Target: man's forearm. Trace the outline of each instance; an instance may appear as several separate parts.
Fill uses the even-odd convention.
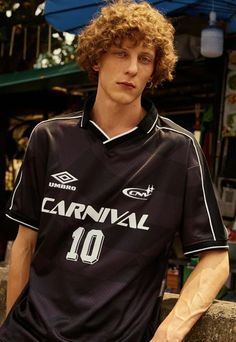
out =
[[[29,272],[29,267],[31,258],[31,254],[29,250],[24,253],[20,252],[16,249],[15,250],[14,245],[13,243],[12,251],[11,262],[9,270],[8,282],[7,291],[7,304],[6,311],[8,315],[8,313],[18,297],[28,280]]]
[[[13,244],[11,253],[11,257],[9,270],[7,290],[6,313],[8,314],[19,295],[26,284],[28,280],[29,276],[29,271],[32,258],[34,251],[36,240],[36,233],[31,231],[27,228],[21,226],[18,234],[16,239]]]
[[[221,288],[224,284],[228,276],[229,271],[228,252],[222,251],[206,252],[201,258],[199,263],[190,275],[185,284],[181,292],[179,299],[173,309],[157,330],[151,342],[181,342],[183,339],[201,316],[209,307]]]

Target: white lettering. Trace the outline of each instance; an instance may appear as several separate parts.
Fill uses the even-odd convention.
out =
[[[127,211],[121,214],[119,214],[117,209],[111,208],[106,208],[102,207],[98,210],[95,209],[90,205],[87,206],[81,203],[71,202],[66,210],[66,204],[64,200],[57,203],[57,204],[50,208],[50,202],[55,202],[54,198],[45,197],[42,202],[41,212],[62,216],[71,217],[74,215],[75,219],[84,220],[89,216],[93,221],[101,223],[107,222],[109,219],[110,224],[114,224],[135,229],[149,230],[149,227],[144,225],[148,218],[148,214],[143,214],[138,221],[136,212],[131,213]]]
[[[87,208],[86,208],[82,218],[83,220],[87,217],[85,216],[90,216],[95,222],[99,222],[99,219],[104,209],[103,206],[98,213],[92,206],[88,205]]]
[[[142,216],[139,222],[138,223],[137,227],[138,229],[149,230],[149,227],[146,227],[143,225],[146,221],[148,217],[148,216],[149,215],[146,214],[142,215]]]
[[[127,211],[123,214],[119,216],[118,217],[118,213],[117,209],[110,209],[111,211],[111,221],[112,225],[114,223],[116,223],[129,213],[129,211]]]
[[[132,190],[134,191],[129,191],[129,194],[135,197],[147,197],[150,195],[148,194],[144,191],[140,192],[142,191],[136,191]]]
[[[63,200],[59,202],[50,212],[50,213],[55,214],[59,214],[61,216],[65,216],[65,203]]]
[[[81,219],[81,213],[85,210],[85,206],[84,204],[80,204],[75,202],[72,202],[67,210],[65,214],[65,216],[70,217],[71,217],[73,213],[75,215],[73,216],[77,219]]]
[[[101,221],[101,223],[105,222],[106,219],[111,210],[110,208],[104,208],[104,210],[99,220],[100,223]]]
[[[54,202],[55,200],[55,199],[47,197],[45,197],[42,202],[42,206],[41,211],[44,212],[48,212],[49,214],[50,210],[46,209],[45,208],[46,203],[49,202]]]
[[[136,216],[135,213],[132,213],[126,217],[122,220],[117,223],[117,224],[125,226],[129,226],[131,228],[137,228]],[[125,220],[128,220],[128,223],[124,223]]]
[[[58,183],[50,182],[49,181],[49,186],[51,187],[64,189],[69,190],[75,191],[76,189],[76,187],[74,186],[67,185]]]

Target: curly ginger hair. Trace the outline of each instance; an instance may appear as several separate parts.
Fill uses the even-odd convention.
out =
[[[177,60],[173,42],[174,38],[174,29],[172,25],[165,16],[146,2],[137,3],[132,0],[113,0],[110,4],[102,8],[98,16],[91,21],[79,35],[77,53],[77,60],[79,64],[88,74],[91,79],[97,79],[97,73],[92,67],[97,64],[103,54],[107,52],[112,45],[121,46],[124,39],[128,38],[136,44],[142,41],[145,47],[154,47],[156,51],[155,64],[152,79],[152,86],[156,86],[166,80],[172,80],[174,68]]]

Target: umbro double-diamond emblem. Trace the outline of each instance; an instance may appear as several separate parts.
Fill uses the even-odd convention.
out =
[[[58,188],[75,191],[76,190],[76,186],[67,185],[70,183],[77,181],[78,179],[72,175],[67,171],[63,171],[55,174],[50,175],[60,183],[50,182],[49,181],[49,186],[51,187]]]

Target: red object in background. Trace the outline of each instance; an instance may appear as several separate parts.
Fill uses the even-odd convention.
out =
[[[228,230],[229,234],[229,240],[232,241],[236,241],[236,231],[233,230],[229,228]]]

